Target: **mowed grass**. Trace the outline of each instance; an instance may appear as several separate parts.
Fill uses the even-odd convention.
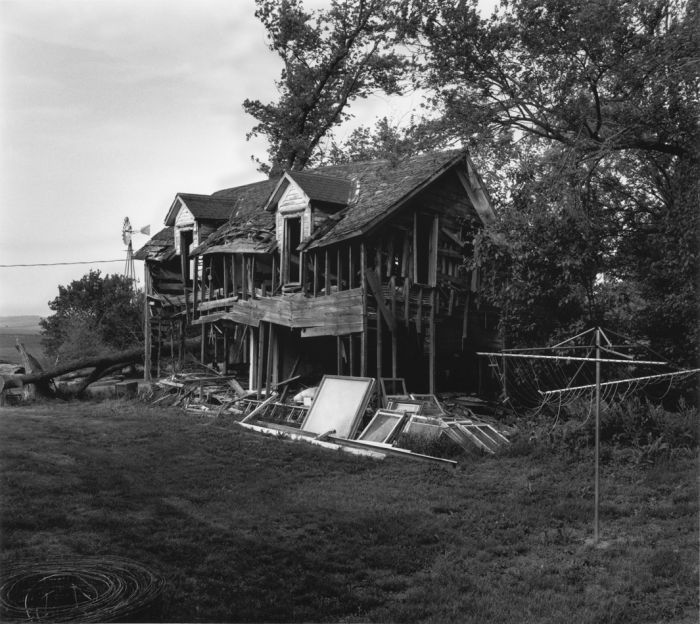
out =
[[[466,458],[456,471],[402,460],[371,460],[242,431],[224,418],[215,419],[124,402],[37,405],[0,410],[3,567],[51,555],[118,555],[134,558],[168,579],[162,615],[163,621],[463,622],[697,622],[698,604],[696,461],[692,456],[644,468],[611,459],[602,467],[601,549],[585,544],[592,533],[592,453]]]

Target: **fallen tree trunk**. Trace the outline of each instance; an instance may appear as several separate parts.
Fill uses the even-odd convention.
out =
[[[15,375],[3,375],[0,381],[0,393],[3,389],[14,388],[19,388],[29,384],[36,384],[37,388],[46,396],[54,398],[76,398],[83,394],[88,386],[118,368],[142,362],[144,358],[144,349],[142,345],[128,350],[103,356],[99,356],[76,360],[46,371],[42,370],[30,373]],[[85,380],[68,392],[58,390],[52,382],[56,378],[81,369],[93,369],[87,376]],[[194,348],[200,345],[200,338],[191,338],[186,341],[185,348]],[[162,353],[169,353],[170,345],[164,342],[161,346]]]

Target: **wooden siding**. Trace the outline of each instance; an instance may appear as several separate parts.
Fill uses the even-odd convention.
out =
[[[263,321],[286,327],[302,329],[302,336],[332,336],[364,331],[363,304],[363,288],[354,289],[338,292],[328,296],[313,298],[298,294],[281,297],[265,297],[256,299],[242,300],[231,298],[201,303],[197,308],[202,312],[210,312],[194,321],[194,325],[222,320],[227,320],[256,327]]]

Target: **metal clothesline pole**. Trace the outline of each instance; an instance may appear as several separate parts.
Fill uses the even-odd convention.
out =
[[[600,340],[601,336],[601,332],[600,328],[596,328],[596,399],[595,422],[595,467],[594,490],[594,544],[598,544],[599,536],[599,456],[600,434],[600,407],[601,369],[601,344]]]

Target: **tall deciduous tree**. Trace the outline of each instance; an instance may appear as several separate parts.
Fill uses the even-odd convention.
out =
[[[277,86],[280,96],[277,102],[263,103],[258,100],[244,100],[244,109],[258,121],[248,136],[264,136],[268,142],[269,163],[260,163],[260,170],[273,176],[284,169],[299,170],[313,162],[315,150],[333,127],[347,119],[350,102],[378,91],[390,94],[400,93],[409,58],[398,48],[411,38],[420,19],[421,0],[331,0],[329,10],[307,11],[300,0],[256,0],[256,14],[267,30],[270,49],[279,55],[284,64]]]
[[[533,340],[540,340],[553,315],[542,315],[548,321],[532,322],[533,297],[550,298],[545,308],[554,311],[575,301],[581,311],[579,319],[586,322],[620,321],[677,360],[693,361],[697,337],[697,259],[700,90],[698,24],[700,20],[697,0],[666,0],[504,0],[495,16],[481,19],[474,2],[433,1],[425,23],[428,46],[425,84],[433,90],[447,130],[478,149],[484,143],[508,147],[501,154],[511,165],[516,158],[516,177],[509,179],[500,233],[507,245],[501,249],[500,280],[491,293],[508,312],[510,326],[522,334],[531,328]],[[496,250],[485,245],[481,261],[485,260]],[[540,270],[552,279],[549,292]]]
[[[81,357],[103,355],[110,351],[127,349],[143,341],[143,295],[134,291],[133,281],[119,274],[102,276],[99,270],[91,271],[78,280],[74,280],[66,286],[58,286],[59,295],[47,304],[54,313],[40,322],[42,329],[42,343],[47,354],[63,361]]]

